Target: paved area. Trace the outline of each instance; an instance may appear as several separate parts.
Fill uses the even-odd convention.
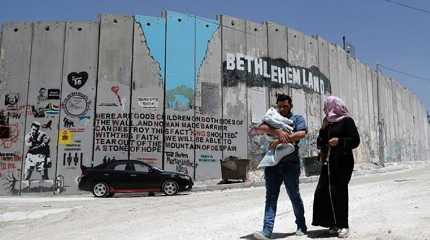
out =
[[[235,189],[195,192],[169,197],[158,195],[151,197],[144,195],[119,195],[110,199],[97,199],[88,194],[76,196],[34,197],[0,197],[0,239],[32,240],[41,239],[81,240],[106,239],[203,239],[253,239],[252,233],[262,227],[265,187],[248,187]],[[409,239],[430,240],[430,168],[427,164],[416,168],[362,175],[353,177],[350,188],[350,215],[351,235],[349,239],[370,239],[374,240],[397,239]],[[309,226],[308,236],[297,237],[293,234],[295,227],[291,204],[283,190],[279,201],[274,238],[279,239],[335,239],[337,237],[329,235],[325,229]],[[305,206],[307,222],[311,222],[313,194],[317,183],[311,182],[301,184],[301,191]]]

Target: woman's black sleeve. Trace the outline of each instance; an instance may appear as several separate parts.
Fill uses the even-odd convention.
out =
[[[326,129],[321,128],[319,131],[319,134],[317,138],[317,148],[319,149],[323,149],[327,147],[328,145],[328,127],[324,128]]]
[[[339,145],[343,146],[345,148],[350,149],[354,149],[358,147],[360,143],[360,137],[357,128],[353,119],[351,118],[346,118],[345,121],[345,137],[339,139]]]

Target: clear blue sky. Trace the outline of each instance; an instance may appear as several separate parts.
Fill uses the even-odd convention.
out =
[[[383,69],[384,74],[391,76],[399,81],[405,86],[417,94],[430,111],[430,13],[425,13],[401,7],[383,0],[247,0],[169,0],[23,0],[1,0],[0,9],[0,23],[11,21],[37,21],[41,20],[74,21],[80,20],[84,21],[95,20],[98,13],[106,13],[128,15],[142,15],[159,16],[161,11],[165,9],[179,11],[213,19],[218,15],[228,15],[258,22],[271,21],[297,29],[309,35],[317,34],[331,42],[340,44],[342,34],[356,47],[356,54],[360,61],[374,67],[378,63],[425,78],[427,80],[420,80],[397,74]],[[394,1],[425,9],[430,11],[430,0],[392,0]]]

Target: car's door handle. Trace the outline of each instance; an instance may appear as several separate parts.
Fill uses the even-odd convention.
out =
[[[104,176],[110,176],[110,174],[106,173],[104,173]]]
[[[138,175],[134,174],[130,174],[130,176],[133,176],[134,177]]]

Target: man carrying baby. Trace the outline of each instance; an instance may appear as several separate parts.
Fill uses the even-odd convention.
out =
[[[282,182],[284,183],[288,195],[291,201],[296,219],[297,229],[295,234],[300,236],[305,234],[307,230],[304,214],[304,208],[302,199],[299,190],[300,163],[298,145],[300,139],[304,138],[307,132],[307,127],[303,116],[292,113],[291,110],[293,106],[291,97],[284,94],[277,95],[277,108],[279,113],[283,116],[292,120],[294,125],[292,133],[287,133],[280,129],[269,129],[268,133],[277,137],[277,140],[271,143],[271,148],[275,148],[278,144],[285,143],[291,143],[295,145],[295,151],[281,159],[278,164],[264,169],[266,192],[265,210],[264,219],[263,230],[254,233],[254,237],[257,239],[271,239],[276,215],[277,202]]]

